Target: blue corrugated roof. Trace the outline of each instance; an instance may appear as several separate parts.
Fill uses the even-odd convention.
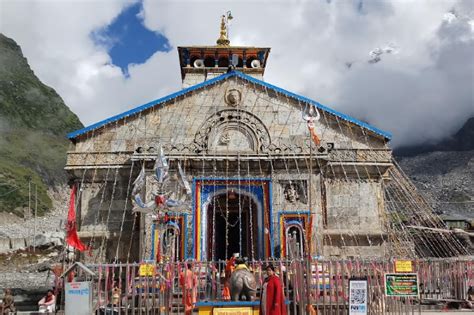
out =
[[[230,77],[236,76],[242,79],[271,89],[287,96],[312,105],[318,108],[334,115],[341,119],[351,122],[388,139],[392,137],[391,133],[384,131],[347,115],[334,110],[306,97],[294,93],[257,79],[238,71],[233,71],[195,85],[184,89],[159,99],[147,103],[125,112],[103,120],[79,130],[72,132],[67,135],[68,139],[73,139],[80,135],[101,127],[109,123],[117,121],[126,117],[131,116],[157,105],[163,104],[171,100],[184,95],[188,93],[224,80]]]

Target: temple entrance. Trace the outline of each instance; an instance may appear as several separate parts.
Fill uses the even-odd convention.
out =
[[[208,225],[207,242],[207,256],[213,260],[223,260],[227,259],[234,253],[240,253],[240,257],[246,257],[250,259],[258,259],[259,255],[257,246],[259,238],[258,231],[258,206],[249,196],[241,194],[231,190],[232,191],[215,196],[212,200],[207,209],[207,221]]]

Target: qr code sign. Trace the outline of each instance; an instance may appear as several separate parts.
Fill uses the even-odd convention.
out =
[[[362,281],[354,280],[350,282],[350,296],[349,303],[350,301],[349,315],[367,315],[367,281]]]
[[[351,289],[350,300],[350,304],[354,305],[359,304],[366,304],[366,290],[364,289]]]

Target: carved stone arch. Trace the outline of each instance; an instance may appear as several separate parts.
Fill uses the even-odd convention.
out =
[[[268,130],[261,120],[250,112],[237,109],[225,109],[214,114],[208,118],[199,129],[195,136],[194,142],[198,151],[216,150],[237,151],[266,152],[271,144],[271,139]]]

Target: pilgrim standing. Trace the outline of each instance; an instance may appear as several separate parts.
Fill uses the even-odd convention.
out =
[[[267,265],[265,269],[267,274],[263,287],[260,306],[260,315],[286,315],[286,310],[283,289],[281,282],[278,276],[275,274],[275,270],[273,265]]]
[[[185,314],[188,315],[192,314],[192,312],[195,306],[197,294],[197,278],[192,270],[192,266],[190,262],[185,265],[184,271],[180,275],[180,283],[183,289],[183,303],[185,307]]]

